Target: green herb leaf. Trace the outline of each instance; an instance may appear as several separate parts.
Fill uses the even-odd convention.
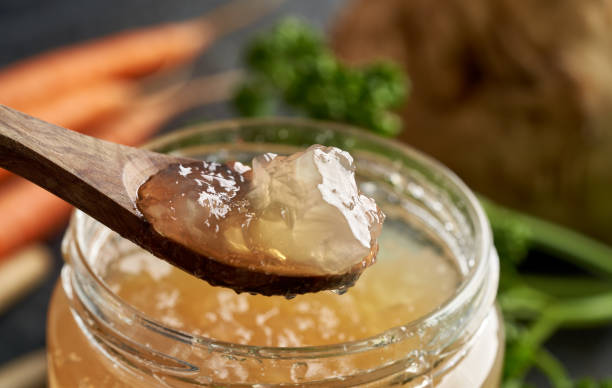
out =
[[[245,61],[249,72],[249,80],[238,89],[234,97],[234,105],[240,114],[247,116],[271,114],[272,100],[279,100],[282,105],[293,108],[299,113],[314,118],[343,122],[363,127],[385,136],[395,136],[401,131],[401,119],[391,109],[399,107],[407,95],[407,81],[400,68],[390,63],[377,63],[361,68],[355,68],[342,64],[327,47],[321,34],[308,25],[294,18],[290,18],[282,22],[271,31],[255,39],[248,48]]]

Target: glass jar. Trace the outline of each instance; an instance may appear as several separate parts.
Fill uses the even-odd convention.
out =
[[[49,309],[47,339],[50,387],[142,387],[156,386],[179,387],[205,386],[224,387],[305,387],[390,386],[460,388],[490,388],[499,386],[503,348],[501,320],[494,303],[498,281],[499,265],[487,220],[475,197],[459,179],[439,163],[402,144],[340,125],[295,119],[254,119],[205,124],[168,135],[149,144],[148,148],[161,152],[179,152],[186,155],[206,155],[208,159],[247,160],[254,154],[265,152],[288,153],[315,143],[337,146],[350,152],[355,158],[362,190],[375,192],[383,186],[391,196],[393,205],[411,214],[451,251],[462,278],[452,296],[423,316],[368,337],[347,342],[305,347],[266,347],[219,341],[179,329],[144,313],[121,298],[103,278],[111,256],[124,245],[124,240],[83,213],[76,211],[64,238],[62,250],[66,261]]]

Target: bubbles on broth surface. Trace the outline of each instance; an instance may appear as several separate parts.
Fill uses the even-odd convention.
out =
[[[262,346],[315,346],[363,339],[395,326],[405,324],[432,311],[451,296],[459,285],[461,277],[451,257],[434,242],[424,239],[421,233],[404,220],[392,218],[387,222],[380,237],[380,251],[377,263],[365,271],[353,288],[302,295],[289,299],[281,296],[271,297],[236,293],[225,288],[213,287],[143,252],[139,262],[138,271],[124,271],[123,259],[134,260],[129,257],[117,257],[107,269],[105,280],[121,298],[150,317],[174,328],[223,341]],[[152,278],[149,267],[159,271],[160,264],[169,267],[167,272],[164,268],[162,277]],[[174,304],[167,303],[170,298]]]

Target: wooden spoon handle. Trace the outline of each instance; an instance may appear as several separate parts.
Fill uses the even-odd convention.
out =
[[[20,175],[67,201],[113,229],[121,233],[127,229],[133,231],[142,221],[134,203],[137,188],[150,174],[156,170],[158,154],[96,139],[37,119],[0,104],[0,166]]]
[[[75,195],[73,184],[97,187],[103,184],[104,191],[111,185],[121,184],[115,173],[122,170],[122,158],[116,158],[122,153],[119,145],[102,141],[40,120],[0,104],[0,166],[12,171],[43,187],[57,195],[68,200]]]

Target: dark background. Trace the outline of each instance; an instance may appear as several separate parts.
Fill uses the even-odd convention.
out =
[[[64,0],[49,1],[37,0],[0,0],[0,67],[48,49],[104,35],[124,29],[197,16],[224,2],[216,0],[183,0],[179,1],[157,0],[112,0],[102,1]],[[55,267],[45,284],[0,317],[0,365],[20,355],[44,346],[46,314],[48,300],[62,264],[59,252],[60,234],[49,241],[55,253]],[[346,0],[319,0],[299,1],[287,1],[274,12],[249,26],[218,41],[199,58],[195,67],[195,75],[211,73],[240,66],[240,53],[243,46],[255,32],[271,25],[282,16],[291,14],[298,15],[324,28],[333,20],[333,16]],[[573,377],[592,376],[602,378],[612,376],[612,328],[601,328],[585,331],[564,331],[555,336],[547,346],[568,365]],[[163,132],[195,120],[227,118],[234,113],[223,103],[192,110],[181,115],[164,127]],[[545,386],[535,375],[532,380],[539,386]]]

